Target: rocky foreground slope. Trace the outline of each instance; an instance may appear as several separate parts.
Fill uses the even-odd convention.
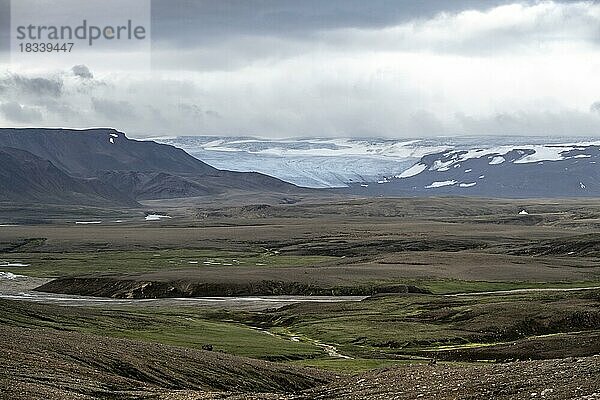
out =
[[[161,394],[160,399],[167,400],[189,400],[212,399],[246,400],[253,399],[304,400],[314,399],[327,400],[341,399],[352,400],[415,400],[420,399],[453,400],[457,399],[474,400],[490,399],[509,400],[520,400],[543,399],[562,400],[566,399],[591,400],[600,399],[599,368],[600,356],[574,359],[519,362],[503,364],[479,365],[429,365],[417,364],[378,370],[354,376],[335,379],[332,383],[295,394],[261,394],[203,393],[192,391],[178,391]]]
[[[600,356],[493,364],[410,364],[353,375],[346,375],[261,361],[219,353],[138,341],[110,338],[51,329],[32,329],[0,325],[0,337],[4,338],[0,363],[0,399],[93,399],[104,398],[181,400],[202,399],[278,399],[282,400],[335,399],[377,399],[573,399],[590,400],[600,398]]]
[[[289,398],[300,399],[375,399],[379,400],[390,399],[537,399],[600,399],[600,356],[586,358],[520,362],[501,364],[459,365],[412,365],[370,372],[359,376],[338,380],[326,386],[310,390],[303,395]]]
[[[4,338],[1,348],[0,369],[0,399],[45,399],[49,400],[115,398],[133,399],[154,398],[163,393],[179,390],[191,390],[203,392],[265,392],[278,393],[299,391],[329,382],[334,378],[333,374],[312,369],[300,368],[208,351],[198,350],[147,342],[110,338],[51,329],[32,329],[0,325],[0,337]]]

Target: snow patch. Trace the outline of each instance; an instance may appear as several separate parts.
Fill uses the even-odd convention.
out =
[[[500,156],[494,156],[490,162],[489,161],[489,165],[498,165],[503,163],[506,161],[504,157]]]
[[[427,189],[432,188],[437,188],[447,186],[451,186],[457,184],[455,183],[459,183],[455,180],[448,180],[446,181],[441,181],[433,182],[429,185],[424,187]]]
[[[8,272],[0,272],[0,280],[4,279],[9,280],[13,280],[17,278],[21,278],[26,276],[22,275],[19,275]]]
[[[574,150],[575,148],[571,146],[547,146],[539,145],[537,146],[529,146],[525,149],[530,150],[534,150],[533,154],[528,155],[524,157],[514,161],[515,164],[528,163],[532,163],[542,161],[558,161],[566,159],[572,157],[567,157],[562,155],[562,153]]]
[[[529,215],[529,213],[525,210],[523,210],[519,212],[519,215]]]
[[[589,158],[593,156],[586,154],[568,155],[570,151],[583,150],[588,146],[598,145],[598,142],[586,142],[575,144],[536,144],[510,145],[492,146],[488,148],[474,148],[463,150],[454,150],[441,154],[439,159],[433,161],[430,170],[435,171],[446,171],[450,168],[457,168],[461,162],[468,160],[486,157],[490,159],[489,165],[497,165],[509,161],[516,164],[537,163],[548,161],[556,161],[579,158]],[[511,159],[506,157],[510,153]],[[512,156],[516,152],[516,157]]]
[[[80,225],[95,224],[100,224],[103,222],[101,221],[77,221],[74,223]]]
[[[472,183],[463,183],[459,184],[459,187],[463,188],[467,188],[475,186],[478,183],[474,182],[470,182]]]
[[[158,221],[162,219],[170,219],[173,218],[167,215],[151,214],[150,214],[145,217],[146,222],[147,221]]]
[[[414,165],[400,174],[395,177],[398,178],[406,178],[418,175],[427,169],[427,165],[419,163]]]

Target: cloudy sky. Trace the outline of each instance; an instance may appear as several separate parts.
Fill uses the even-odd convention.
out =
[[[344,136],[411,137],[496,134],[523,135],[600,135],[600,1],[410,0],[203,0],[153,0],[151,12],[151,68],[122,68],[127,57],[113,54],[91,57],[76,66],[39,62],[10,62],[6,42],[10,31],[6,15],[8,0],[0,2],[0,44],[0,95],[0,126],[58,126],[71,127],[112,126],[134,136],[179,135],[249,135],[269,137]]]

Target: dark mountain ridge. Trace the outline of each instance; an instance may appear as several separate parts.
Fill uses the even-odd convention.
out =
[[[301,191],[301,189],[293,185],[259,173],[248,173],[219,170],[191,156],[181,149],[172,146],[149,141],[140,141],[127,138],[124,133],[111,129],[91,129],[83,130],[32,128],[18,129],[0,128],[0,147],[18,149],[47,162],[73,180],[73,185],[79,178],[88,180],[88,186],[96,185],[96,189],[110,198],[128,199],[129,205],[133,199],[140,200],[193,197],[218,194],[233,190],[287,193]],[[39,186],[40,192],[28,198],[35,201],[43,201],[43,188]],[[39,168],[37,180],[43,180],[42,176],[50,171]],[[70,190],[79,193],[84,189],[78,187]],[[12,193],[11,198],[19,197],[16,193]]]
[[[29,203],[41,202],[48,203],[92,205],[102,204],[110,206],[120,206],[135,207],[140,205],[133,198],[123,193],[95,178],[76,178],[71,176],[54,166],[52,162],[45,160],[26,151],[7,147],[0,147],[0,201],[8,202]]]
[[[111,129],[95,129],[81,130],[59,129],[36,129],[0,129],[0,146],[12,147],[24,150],[50,161],[56,166],[72,175],[86,177],[95,176],[98,171],[128,171],[151,172],[159,171],[172,173],[197,174],[214,173],[218,170],[189,155],[183,150],[172,146],[160,144],[152,141],[140,141],[129,139],[121,132]]]

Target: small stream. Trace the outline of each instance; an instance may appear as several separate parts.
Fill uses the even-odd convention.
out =
[[[323,343],[315,339],[309,338],[305,336],[289,335],[281,334],[277,334],[263,328],[258,327],[248,326],[251,328],[274,337],[276,337],[295,342],[300,342],[309,343],[318,347],[322,348],[330,357],[346,359],[352,359],[354,358],[343,354],[338,351],[336,346],[329,344]]]

